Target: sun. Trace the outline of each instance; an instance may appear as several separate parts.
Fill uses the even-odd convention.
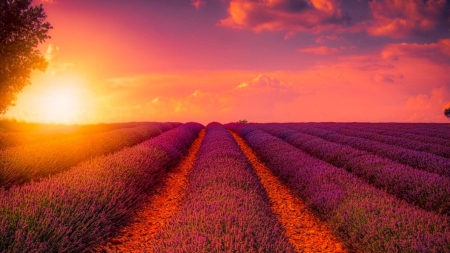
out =
[[[76,86],[72,85],[59,85],[61,86],[53,87],[42,94],[41,101],[41,106],[39,115],[42,122],[49,123],[56,123],[71,124],[75,123],[79,121],[83,110],[83,99],[81,95],[80,89]]]

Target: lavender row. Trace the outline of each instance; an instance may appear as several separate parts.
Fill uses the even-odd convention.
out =
[[[448,139],[439,138],[437,137],[427,136],[427,133],[430,132],[430,129],[420,130],[416,133],[410,133],[401,128],[396,125],[398,124],[380,123],[365,124],[357,123],[348,124],[344,123],[340,123],[336,126],[342,127],[346,127],[363,131],[366,131],[374,133],[378,133],[384,135],[402,138],[407,138],[407,139],[426,143],[435,144],[443,146],[450,146],[450,138]],[[413,126],[416,124],[412,124]]]
[[[450,139],[450,128],[448,124],[434,123],[372,123],[352,123],[352,126],[363,128],[377,129],[381,128],[387,132],[394,130],[399,134],[405,134],[416,137],[419,136],[426,138],[430,138],[442,145],[449,145],[445,144],[439,142],[444,141],[442,142],[447,143]]]
[[[303,134],[291,129],[283,127],[277,124],[259,124],[257,127],[269,133],[282,139],[312,156],[325,161],[337,167],[343,168],[361,178],[368,183],[382,189],[395,196],[424,209],[436,212],[441,214],[450,215],[450,179],[436,174],[420,170],[401,164],[392,161],[392,160],[380,157],[367,152],[351,148],[351,147],[327,141],[311,135]]]
[[[135,145],[172,128],[174,124],[162,123],[150,123],[133,128],[118,129],[113,131],[91,135],[82,136],[42,143],[22,146],[5,149],[0,151],[0,187],[8,188],[14,185],[28,182],[33,179],[63,171],[80,162],[93,157],[113,152],[129,146]]]
[[[380,142],[391,145],[399,146],[408,149],[425,152],[437,155],[448,158],[450,158],[450,147],[432,143],[428,142],[424,142],[415,140],[405,137],[396,137],[389,135],[379,134],[377,129],[372,130],[363,128],[353,127],[350,125],[342,125],[344,124],[336,125],[320,124],[319,126],[324,129],[348,136],[357,137]]]
[[[69,138],[77,136],[94,134],[111,131],[124,128],[131,128],[149,124],[146,122],[133,122],[121,123],[103,124],[81,125],[60,125],[48,124],[28,123],[0,122],[0,149],[3,149],[16,146],[47,142],[65,138]]]
[[[265,132],[254,127],[236,123],[226,125],[245,139],[267,166],[301,198],[322,218],[327,221],[334,231],[344,242],[351,249],[357,252],[450,252],[450,230],[448,218],[421,209],[371,186],[345,170],[334,166],[310,156],[291,145]]]
[[[146,195],[150,193],[158,182],[164,179],[167,169],[175,165],[187,151],[196,136],[203,126],[196,123],[189,123],[178,127],[132,148],[126,148],[120,152],[90,160],[67,171],[42,180],[21,186],[14,186],[8,191],[0,191],[0,252],[86,252],[89,247],[97,243],[102,243],[130,218],[136,207],[146,200]]]
[[[404,131],[410,133],[418,134],[422,134],[426,136],[429,136],[444,139],[450,139],[450,129],[448,124],[434,123],[416,123],[412,124],[404,123],[395,123],[392,125],[394,125],[400,128]]]
[[[366,151],[410,166],[414,168],[419,169],[444,176],[450,177],[450,159],[424,152],[411,150],[396,146],[382,143],[357,137],[352,137],[337,133],[317,127],[312,127],[307,125],[297,124],[284,124],[282,125],[304,133],[319,137],[326,140],[350,146],[357,149]]]
[[[187,191],[179,210],[173,218],[162,230],[157,233],[153,248],[154,252],[294,252],[293,247],[283,234],[283,230],[275,215],[271,211],[268,197],[252,167],[229,132],[221,125],[217,123],[212,123],[207,126],[207,131],[201,146],[193,169],[188,177],[189,181]]]

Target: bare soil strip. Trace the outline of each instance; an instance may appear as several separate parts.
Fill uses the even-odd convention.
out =
[[[118,236],[110,240],[103,246],[95,250],[95,252],[152,252],[149,241],[158,230],[164,226],[165,222],[169,221],[176,212],[183,197],[187,186],[187,176],[193,167],[198,150],[205,135],[204,129],[199,133],[199,137],[192,144],[186,157],[185,156],[179,165],[168,173],[166,182],[157,189],[154,195],[150,196],[147,205],[138,210],[131,224],[123,228],[118,232]]]
[[[273,211],[277,216],[280,222],[285,229],[286,234],[290,242],[298,252],[312,253],[313,252],[348,252],[343,247],[343,245],[330,231],[326,223],[322,221],[312,213],[300,199],[291,193],[289,189],[279,181],[277,177],[261,162],[251,148],[245,142],[242,138],[235,133],[231,132],[234,138],[243,152],[254,168],[271,201],[271,207]]]

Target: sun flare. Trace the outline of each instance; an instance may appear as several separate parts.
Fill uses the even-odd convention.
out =
[[[40,117],[42,122],[51,123],[60,123],[69,124],[76,123],[79,119],[81,115],[82,111],[82,104],[83,100],[81,96],[79,88],[75,86],[71,85],[62,86],[54,87],[50,89],[42,96],[40,112]]]

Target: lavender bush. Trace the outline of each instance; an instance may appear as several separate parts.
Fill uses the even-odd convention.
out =
[[[81,164],[62,173],[46,178],[41,181],[19,186],[14,186],[8,191],[0,190],[0,252],[88,252],[90,246],[103,242],[128,220],[136,208],[145,200],[146,194],[150,194],[156,183],[164,179],[167,170],[178,163],[203,126],[197,123],[189,123],[180,126],[161,135],[138,145],[110,155],[96,158]]]
[[[320,128],[316,126],[312,127],[310,125],[298,124],[285,124],[290,128],[333,142],[343,144],[357,149],[366,151],[410,166],[419,169],[445,176],[450,178],[450,159],[424,152],[416,151],[400,147],[362,138],[348,136]]]
[[[82,125],[66,125],[30,123],[22,123],[11,121],[0,121],[0,149],[23,145],[28,145],[34,143],[40,143],[78,136],[94,134],[111,131],[124,128],[131,128],[149,124],[149,122],[137,122],[115,123],[102,124]],[[167,125],[173,125],[173,128],[181,123],[171,123]]]
[[[450,158],[450,147],[434,143],[420,141],[408,138],[382,134],[381,135],[377,129],[373,130],[369,129],[353,127],[351,125],[343,124],[336,125],[326,124],[320,124],[320,127],[341,134],[348,136],[357,137],[380,142],[391,145],[399,146],[408,149],[425,152],[437,155],[448,158]]]
[[[80,162],[92,157],[117,151],[125,147],[135,145],[172,128],[175,124],[163,123],[148,123],[137,127],[120,129],[97,134],[80,136],[47,142],[21,146],[0,150],[0,187],[8,188],[16,184],[21,184],[40,177],[56,173],[63,171]]]
[[[367,152],[354,149],[348,146],[330,142],[314,136],[303,134],[291,129],[286,128],[279,124],[259,124],[255,126],[286,141],[290,144],[315,157],[334,165],[345,169],[361,178],[370,184],[387,191],[389,193],[427,210],[433,211],[443,214],[450,215],[450,179],[436,174],[418,170],[408,166],[394,162],[388,159],[377,156]]]
[[[207,125],[207,131],[193,169],[189,175],[188,189],[178,212],[173,218],[162,230],[157,233],[153,248],[154,252],[294,252],[293,247],[283,234],[283,230],[276,217],[271,211],[267,195],[252,167],[229,132],[221,125],[217,123]]]
[[[390,136],[427,143],[443,146],[450,146],[450,139],[445,139],[428,135],[429,131],[430,132],[436,131],[433,129],[439,126],[439,125],[432,124],[432,127],[428,127],[423,129],[415,129],[417,131],[411,132],[407,131],[406,129],[397,123],[338,123],[334,123],[332,126],[330,123],[330,127],[334,127],[333,126],[341,128],[361,131],[380,134],[386,136]],[[407,124],[412,126],[411,131],[418,125],[414,123]]]
[[[435,123],[388,123],[389,129],[394,128],[405,133],[423,136],[428,137],[432,137],[445,140],[450,140],[450,129],[447,124]],[[373,124],[367,123],[355,123],[354,125],[365,127],[369,127]],[[382,125],[384,124],[379,124]]]
[[[273,172],[314,210],[317,214],[328,222],[336,234],[342,238],[347,246],[357,252],[450,252],[450,230],[448,218],[419,208],[399,199],[371,186],[344,170],[312,157],[281,140],[252,126],[247,126],[234,123],[226,126],[240,134]]]

